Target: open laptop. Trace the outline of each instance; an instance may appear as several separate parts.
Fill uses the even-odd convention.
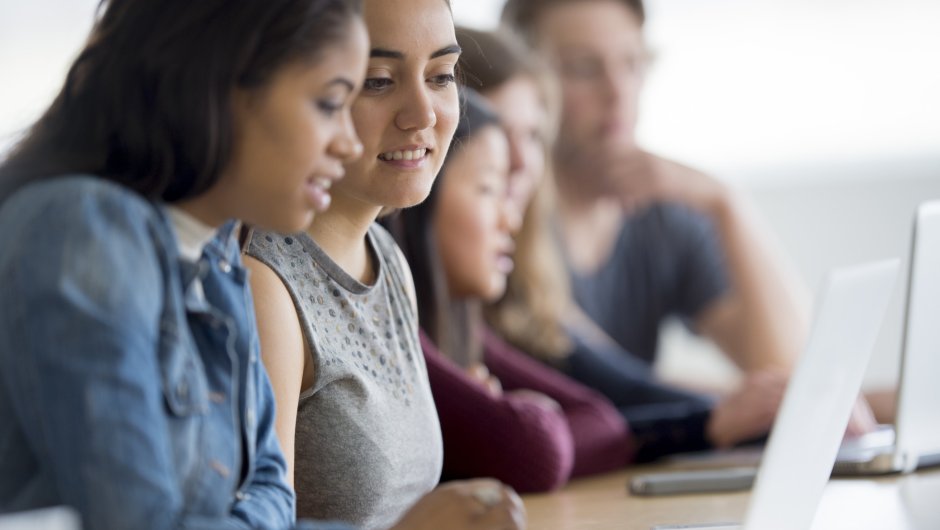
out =
[[[832,472],[837,475],[876,474],[911,471],[917,468],[940,464],[940,385],[937,380],[940,375],[940,322],[935,321],[940,315],[940,200],[922,204],[918,209],[915,217],[910,256],[909,273],[901,355],[901,364],[895,425],[885,426],[876,431],[844,443]]]
[[[803,530],[810,527],[830,473],[890,300],[899,267],[899,260],[890,260],[830,271],[818,295],[813,327],[808,343],[790,379],[756,477],[744,524],[660,525],[654,529],[763,530]]]

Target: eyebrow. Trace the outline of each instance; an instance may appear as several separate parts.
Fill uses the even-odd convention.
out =
[[[375,58],[405,59],[405,55],[403,52],[380,48],[373,48],[370,52],[370,57]],[[463,51],[458,44],[452,44],[436,51],[431,54],[429,58],[433,59],[447,55],[455,54],[459,54]]]
[[[460,46],[456,44],[453,44],[438,50],[431,54],[430,58],[434,59],[442,56],[454,54],[459,54],[463,51]]]

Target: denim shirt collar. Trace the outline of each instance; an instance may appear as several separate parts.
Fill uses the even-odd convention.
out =
[[[237,263],[232,263],[232,253],[237,251],[237,245],[236,236],[240,227],[240,221],[230,220],[223,224],[219,229],[214,238],[207,243],[203,249],[203,253],[199,260],[194,263],[184,259],[177,253],[175,257],[179,266],[181,283],[184,293],[184,305],[187,311],[193,313],[206,313],[211,312],[212,308],[205,298],[202,283],[213,263],[217,263],[221,270],[227,273],[231,272],[237,278],[243,281],[246,275],[242,266]]]

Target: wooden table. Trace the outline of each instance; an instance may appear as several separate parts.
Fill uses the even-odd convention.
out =
[[[717,522],[741,522],[751,492],[701,494],[657,497],[638,497],[627,493],[626,484],[631,474],[666,470],[663,466],[640,466],[628,470],[575,481],[556,493],[523,496],[532,530],[581,530],[602,529],[649,530],[654,524],[667,524]],[[909,475],[871,478],[834,479],[829,482],[819,506],[813,530],[940,530],[940,470],[934,469]]]

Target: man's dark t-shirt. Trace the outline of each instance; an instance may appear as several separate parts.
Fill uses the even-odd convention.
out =
[[[707,218],[687,208],[671,204],[658,204],[638,213],[625,221],[609,258],[599,269],[588,275],[571,273],[572,286],[576,301],[595,322],[627,351],[649,363],[653,362],[657,350],[660,325],[668,316],[679,316],[687,325],[704,309],[727,292],[729,284],[723,253],[713,226]]]

